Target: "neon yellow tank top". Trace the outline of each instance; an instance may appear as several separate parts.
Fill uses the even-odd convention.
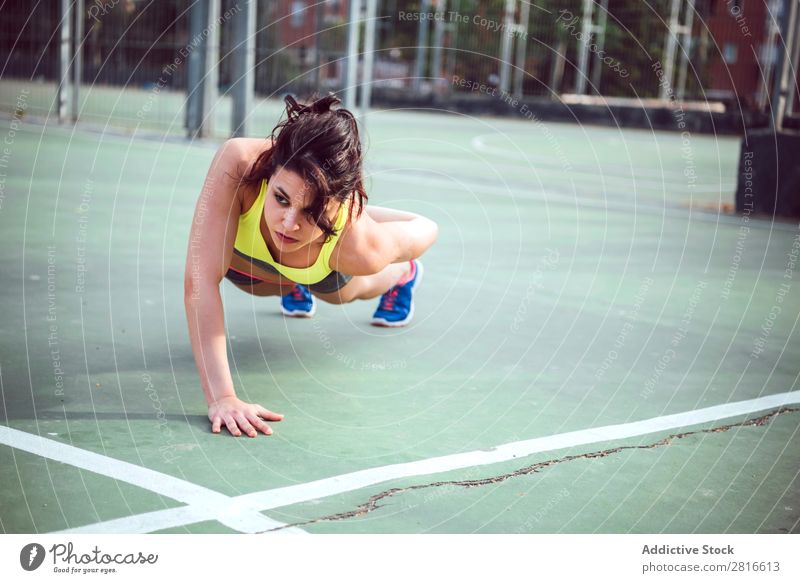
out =
[[[263,179],[258,197],[254,203],[245,213],[240,215],[237,234],[234,245],[237,254],[264,268],[273,267],[268,271],[276,271],[293,282],[308,285],[320,282],[333,271],[329,265],[329,260],[349,214],[349,200],[341,205],[334,224],[336,232],[323,246],[315,263],[311,266],[304,268],[296,268],[283,265],[274,260],[261,233],[260,224],[260,219],[263,212],[267,187],[267,181]]]

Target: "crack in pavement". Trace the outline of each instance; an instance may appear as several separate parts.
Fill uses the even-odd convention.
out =
[[[703,433],[721,433],[737,427],[763,426],[774,417],[784,414],[798,412],[800,408],[783,407],[759,417],[740,422],[712,428],[672,434],[651,444],[631,446],[622,446],[576,455],[571,455],[536,463],[508,473],[482,479],[439,481],[431,483],[392,488],[371,496],[367,501],[353,510],[324,516],[306,521],[289,524],[259,532],[259,534],[277,531],[286,528],[299,527],[325,521],[339,521],[364,515],[382,507],[378,502],[404,492],[444,486],[456,486],[466,488],[471,488],[503,482],[516,477],[531,474],[552,466],[579,459],[590,459],[604,457],[627,450],[640,449],[652,449],[669,445],[672,441]]]

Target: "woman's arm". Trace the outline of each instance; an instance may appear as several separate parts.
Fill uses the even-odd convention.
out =
[[[377,222],[372,234],[374,252],[381,258],[379,262],[387,264],[403,262],[418,258],[435,242],[438,236],[438,225],[433,221],[417,214],[413,219],[397,220],[392,220],[384,222]]]
[[[379,207],[367,206],[361,216],[348,230],[331,256],[330,264],[332,268],[352,275],[368,275],[380,272],[389,264],[407,261],[420,257],[438,238],[438,225],[433,221],[418,214]]]
[[[375,222],[381,223],[393,221],[407,221],[412,220],[421,216],[414,213],[387,208],[367,205],[364,210]]]
[[[279,421],[281,416],[270,412],[259,405],[244,403],[236,397],[227,357],[223,307],[219,289],[219,285],[231,261],[241,208],[240,198],[238,193],[239,181],[248,152],[247,143],[239,140],[229,140],[220,148],[211,165],[195,210],[189,239],[184,282],[184,298],[189,334],[202,388],[208,404],[212,431],[219,432],[223,422],[232,435],[240,435],[242,430],[252,437],[256,436],[256,428],[267,434],[272,430],[262,419]]]

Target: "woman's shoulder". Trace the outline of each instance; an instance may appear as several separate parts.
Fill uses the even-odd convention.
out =
[[[259,194],[261,185],[257,183],[249,183],[242,180],[250,173],[253,164],[262,153],[272,145],[270,140],[250,138],[232,138],[225,141],[219,148],[217,152],[218,163],[222,169],[223,181],[229,182],[229,187],[235,190],[235,196],[238,200],[242,214],[248,211],[254,204]]]
[[[230,138],[221,145],[218,151],[218,155],[228,162],[236,171],[237,179],[247,175],[258,157],[272,146],[272,139],[254,138]]]

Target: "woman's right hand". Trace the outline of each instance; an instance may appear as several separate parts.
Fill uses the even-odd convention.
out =
[[[232,436],[237,437],[244,433],[253,438],[257,436],[257,429],[267,435],[272,435],[272,430],[264,420],[277,422],[283,419],[282,414],[272,412],[257,404],[252,404],[242,401],[235,396],[231,396],[218,399],[208,407],[208,417],[212,425],[212,433],[219,433],[223,422]]]

